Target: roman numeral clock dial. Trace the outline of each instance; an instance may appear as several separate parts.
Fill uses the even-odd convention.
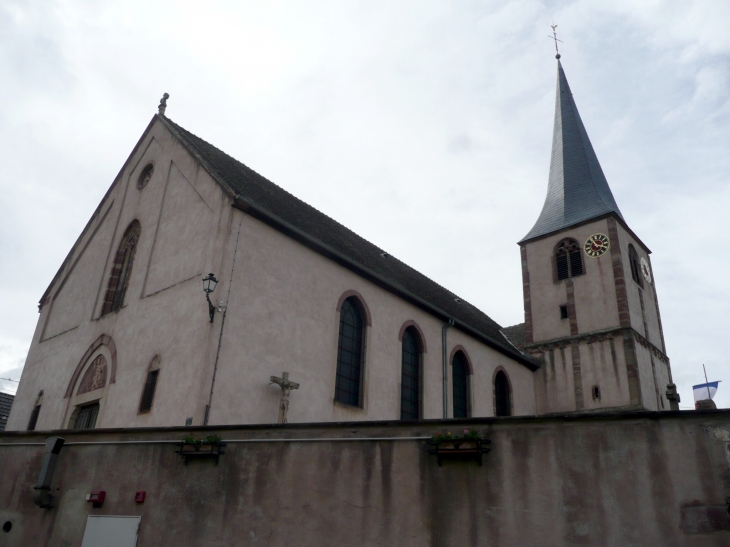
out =
[[[594,234],[587,239],[584,246],[585,253],[590,257],[597,258],[601,256],[609,249],[610,245],[609,238],[603,234]]]

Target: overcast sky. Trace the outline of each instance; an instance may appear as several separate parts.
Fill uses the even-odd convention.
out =
[[[626,222],[653,251],[652,260],[668,352],[684,408],[693,408],[691,384],[701,383],[703,362],[711,379],[723,380],[716,398],[719,407],[730,407],[730,368],[726,343],[730,310],[729,255],[723,244],[730,227],[730,11],[729,1],[429,1],[149,2],[39,2],[0,0],[0,343],[0,377],[19,379],[37,320],[37,302],[152,117],[163,92],[170,93],[167,116],[471,302],[504,326],[524,321],[518,241],[529,231],[541,210],[547,186],[555,99],[556,65],[549,24],[557,22],[563,65],[586,128]],[[0,388],[13,393],[17,384],[5,381]]]

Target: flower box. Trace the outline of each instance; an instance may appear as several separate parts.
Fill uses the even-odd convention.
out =
[[[470,437],[463,437],[440,440],[436,438],[426,442],[429,444],[428,453],[436,455],[438,464],[441,467],[443,459],[473,459],[477,460],[479,466],[482,466],[482,455],[491,451],[488,445],[492,442],[485,439]]]
[[[186,443],[182,442],[178,444],[179,449],[175,452],[182,457],[186,466],[190,458],[203,458],[208,457],[214,459],[217,466],[219,460],[219,456],[225,453],[226,444],[221,442],[205,443]]]

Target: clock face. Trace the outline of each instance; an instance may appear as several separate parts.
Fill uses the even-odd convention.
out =
[[[640,263],[641,271],[645,279],[648,283],[651,283],[652,279],[650,269],[648,263],[643,256],[640,259]]]
[[[594,234],[588,238],[584,246],[585,253],[590,257],[596,258],[601,256],[609,249],[610,245],[608,237],[603,234]]]

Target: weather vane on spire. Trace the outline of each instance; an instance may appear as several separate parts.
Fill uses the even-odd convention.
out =
[[[563,41],[558,39],[557,40],[556,31],[557,25],[553,23],[551,26],[553,32],[553,36],[547,36],[552,39],[553,39],[555,43],[556,55],[556,59],[560,59],[561,55],[559,54],[557,42],[559,42],[563,43]]]

